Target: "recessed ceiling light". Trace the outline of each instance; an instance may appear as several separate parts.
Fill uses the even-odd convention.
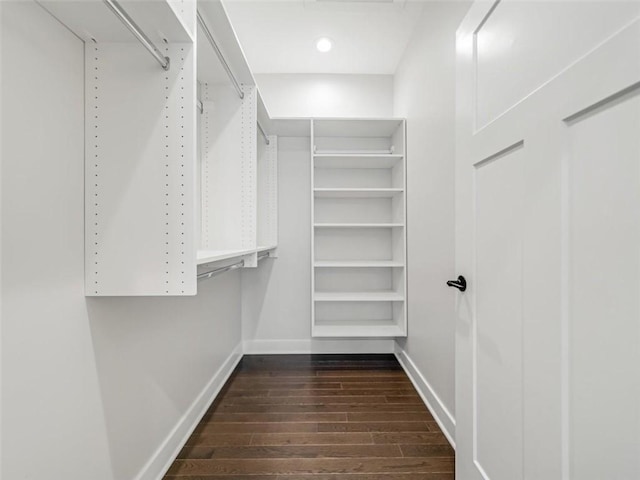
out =
[[[317,50],[322,53],[326,53],[330,51],[332,47],[332,42],[329,38],[325,37],[324,37],[317,39],[316,46]]]

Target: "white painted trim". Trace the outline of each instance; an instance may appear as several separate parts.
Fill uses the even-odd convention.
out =
[[[444,404],[426,379],[405,351],[396,343],[395,354],[399,362],[433,416],[435,420],[451,445],[455,450],[455,434],[456,422],[454,417]]]
[[[395,353],[394,340],[388,339],[302,339],[298,340],[245,340],[244,345],[244,354],[308,354],[313,353],[334,354],[344,354],[353,353],[357,354],[370,353]]]
[[[234,350],[208,383],[166,438],[154,453],[135,478],[135,480],[160,480],[165,474],[213,401],[220,392],[242,357],[242,344],[240,343]]]

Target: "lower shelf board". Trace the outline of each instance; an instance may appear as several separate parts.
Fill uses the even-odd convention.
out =
[[[316,260],[314,264],[314,268],[400,268],[404,267],[404,263],[399,261],[387,260],[369,260],[355,261],[343,260],[345,261],[337,260]]]
[[[392,198],[397,195],[404,192],[404,189],[400,188],[314,188],[314,194],[315,198],[385,198]]]
[[[364,228],[368,229],[375,228],[403,228],[405,224],[401,223],[315,223],[314,226],[316,229],[321,228],[334,228],[341,229]]]
[[[403,302],[404,298],[403,294],[391,291],[381,291],[377,292],[315,292],[314,299],[317,302]]]
[[[355,323],[350,323],[346,321],[316,322],[312,329],[312,337],[347,337],[372,338],[405,337],[407,333],[405,329],[391,320],[387,321],[373,321],[369,322],[359,321]]]
[[[200,265],[217,261],[224,260],[244,255],[247,255],[255,252],[255,249],[251,249],[245,250],[237,249],[239,250],[199,250],[197,253],[197,264]]]

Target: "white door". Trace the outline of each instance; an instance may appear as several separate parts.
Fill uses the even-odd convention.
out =
[[[457,33],[457,273],[466,277],[468,289],[457,294],[456,413],[457,479],[470,480],[640,480],[640,2],[530,1],[475,2]]]

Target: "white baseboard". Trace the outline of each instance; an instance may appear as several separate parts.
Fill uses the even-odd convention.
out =
[[[437,395],[429,383],[421,373],[415,364],[403,349],[396,343],[395,355],[421,397],[451,445],[455,450],[455,419],[453,416]]]
[[[244,342],[244,354],[308,354],[312,353],[325,354],[345,354],[352,353],[356,354],[377,353],[395,353],[395,341],[387,339],[305,339],[301,340],[249,340]]]
[[[207,385],[197,397],[183,416],[138,474],[135,480],[159,480],[163,477],[211,404],[227,381],[242,357],[242,344],[239,344],[229,356],[224,363],[213,376]]]

